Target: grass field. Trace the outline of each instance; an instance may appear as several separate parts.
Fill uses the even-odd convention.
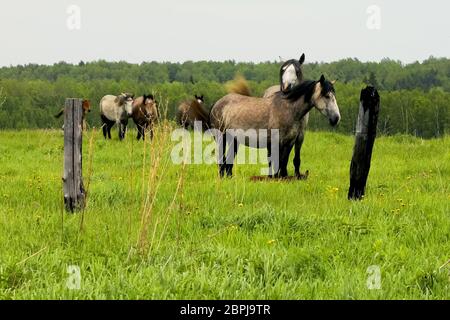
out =
[[[115,131],[113,141],[105,141],[99,132],[90,131],[84,135],[84,180],[88,190],[87,209],[82,213],[71,215],[63,212],[62,192],[63,134],[60,130],[37,131],[0,131],[0,299],[322,299],[450,299],[449,265],[443,266],[450,258],[450,137],[432,140],[423,140],[408,136],[379,137],[375,144],[366,198],[358,203],[346,200],[353,137],[327,132],[308,132],[302,153],[302,171],[309,169],[310,175],[307,181],[251,181],[250,177],[259,174],[260,165],[237,165],[232,179],[218,179],[216,165],[173,165],[169,155],[173,143],[168,142],[168,136],[160,132],[151,145],[135,141],[135,132],[129,132],[125,142],[118,142]],[[367,285],[369,266],[379,266],[381,273],[381,289],[371,291]],[[74,278],[68,272],[68,266],[78,266],[81,276],[80,289],[73,289],[66,283]],[[292,160],[288,172],[293,173]]]

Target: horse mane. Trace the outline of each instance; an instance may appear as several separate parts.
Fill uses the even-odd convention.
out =
[[[118,97],[117,95],[114,101],[116,103],[120,106],[122,106],[125,102],[126,97],[122,95],[119,95]]]
[[[309,102],[313,94],[314,94],[315,86],[319,81],[305,80],[305,81],[284,92],[279,92],[283,97],[291,101],[295,101],[299,99],[304,95],[305,102]],[[321,85],[321,93],[323,96],[330,92],[335,94],[335,90],[333,84],[329,81],[325,80]]]
[[[325,80],[323,84],[322,85],[322,95],[326,95],[329,92],[333,92],[331,93],[335,94],[335,90],[333,84],[329,81]]]
[[[239,75],[237,76],[236,76],[234,80],[230,81],[226,84],[226,88],[229,94],[230,93],[234,93],[246,96],[251,96],[251,91],[249,85],[247,81],[243,76]]]
[[[301,83],[284,92],[279,92],[275,93],[282,96],[282,97],[291,101],[295,101],[299,99],[303,96],[304,96],[304,100],[305,102],[309,102],[314,92],[316,81],[310,80],[306,80]]]

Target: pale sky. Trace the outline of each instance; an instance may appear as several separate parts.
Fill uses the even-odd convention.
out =
[[[385,57],[409,63],[417,60],[421,61],[432,55],[438,57],[450,57],[450,0],[409,1],[403,0],[179,0],[2,0],[0,8],[0,66],[34,63],[49,64],[64,60],[73,63],[103,59],[109,61],[123,60],[134,63],[145,61],[161,61],[182,62],[188,60],[197,60],[275,61],[280,56],[287,58],[299,57],[303,51],[306,55],[306,61],[334,61],[342,58],[355,57],[363,61],[378,61]],[[66,12],[71,4],[80,7],[80,30],[70,30],[66,23],[76,21]],[[371,5],[379,7],[379,15],[375,11],[366,12]]]

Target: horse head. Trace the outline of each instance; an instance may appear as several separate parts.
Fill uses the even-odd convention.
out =
[[[284,62],[280,69],[280,88],[283,92],[291,88],[295,85],[301,83],[303,80],[303,75],[301,66],[302,66],[305,60],[305,54],[303,53],[299,60],[293,59]]]
[[[144,105],[151,104],[154,102],[154,96],[152,94],[146,95],[148,94],[144,94],[143,97],[143,103]]]
[[[140,104],[140,109],[143,115],[147,120],[148,121],[152,119],[152,117],[155,117],[155,115],[157,107],[157,102],[152,94],[146,95],[148,94],[144,94],[143,97],[143,101],[141,105]]]
[[[199,96],[198,97],[195,93],[195,99],[201,106],[204,102],[204,97],[203,95]]]
[[[319,81],[315,82],[314,91],[311,98],[311,104],[330,120],[329,121],[332,126],[336,126],[339,122],[341,117],[338,105],[336,99],[334,85],[335,81],[327,81],[323,75],[322,75]]]
[[[82,102],[83,113],[85,114],[91,111],[91,104],[90,100],[86,99],[85,98]]]
[[[124,111],[126,112],[128,116],[131,116],[132,114],[132,107],[134,96],[133,94],[127,93],[121,93],[121,94],[119,97],[119,105],[123,107]]]

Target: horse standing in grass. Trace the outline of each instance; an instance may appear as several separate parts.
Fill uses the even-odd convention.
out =
[[[133,95],[128,93],[123,93],[118,96],[111,95],[107,95],[102,98],[100,102],[100,114],[103,126],[103,133],[105,140],[107,137],[111,140],[111,129],[114,124],[118,124],[119,137],[120,141],[124,139],[128,122],[128,120],[132,113]]]
[[[153,137],[153,127],[154,123],[158,120],[158,112],[157,103],[152,94],[148,95],[144,94],[144,95],[135,99],[132,106],[132,115],[133,120],[136,125],[138,133],[137,134],[137,140],[140,140],[141,136],[144,141],[145,139],[145,134],[148,129],[150,134],[150,139],[154,138]]]
[[[267,89],[264,94],[262,98],[268,98],[272,96],[276,93],[281,91],[283,92],[292,88],[296,85],[300,84],[303,80],[303,74],[301,66],[302,66],[305,60],[305,54],[303,53],[298,61],[294,59],[291,59],[283,63],[280,69],[280,85],[275,85]],[[303,176],[300,172],[301,158],[301,150],[305,135],[306,128],[309,120],[309,112],[301,119],[299,134],[295,142],[294,151],[294,157],[293,162],[295,170],[295,176],[300,179],[308,177],[308,170]]]
[[[207,111],[204,106],[204,99],[203,95],[199,96],[195,95],[195,98],[189,101],[185,101],[180,104],[177,111],[177,123],[186,129],[190,128],[194,128],[194,121],[201,121],[203,130],[207,130],[209,127],[208,122],[209,124],[209,115]]]
[[[269,177],[275,168],[275,177],[288,177],[287,166],[289,156],[301,129],[301,120],[313,107],[329,118],[330,125],[336,126],[340,120],[340,112],[336,101],[333,83],[325,79],[323,74],[319,81],[305,81],[283,92],[279,92],[268,98],[262,98],[250,97],[237,94],[228,94],[215,103],[210,114],[210,122],[212,127],[218,130],[216,141],[218,148],[219,173],[223,177],[226,171],[228,177],[232,175],[233,162],[240,143],[257,148],[265,147],[268,151],[269,165]],[[279,152],[279,158],[270,159],[273,151],[270,142],[273,135],[278,135]],[[258,130],[266,129],[270,138],[260,136]],[[256,131],[256,137],[245,136],[245,133],[252,129]],[[250,145],[250,141],[256,140],[257,145]],[[225,155],[226,145],[229,145],[228,151]]]
[[[91,104],[90,100],[85,99],[83,100],[82,101],[82,110],[83,108],[82,115],[82,129],[84,132],[87,128],[86,118],[88,113],[91,111]],[[55,116],[55,118],[57,118],[61,117],[64,113],[64,108],[62,108]]]

